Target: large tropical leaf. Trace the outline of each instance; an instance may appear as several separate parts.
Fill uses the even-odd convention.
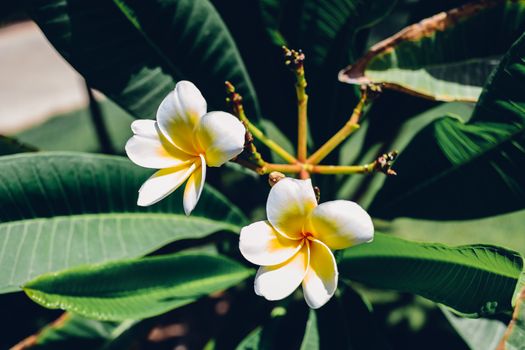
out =
[[[435,15],[409,27],[375,45],[360,59],[340,73],[340,81],[356,84],[380,83],[388,87],[431,99],[446,101],[477,101],[486,80],[490,73],[497,65],[501,57],[525,29],[523,14],[525,10],[525,1],[508,1],[493,0],[489,1],[476,1],[455,9]]]
[[[431,219],[461,219],[481,217],[513,211],[525,208],[525,178],[523,174],[523,164],[525,160],[525,38],[523,35],[512,47],[488,83],[468,123],[450,117],[439,119],[421,131],[401,154],[395,166],[400,176],[389,178],[369,208],[374,215],[384,218],[404,216]]]
[[[175,240],[203,237],[211,233],[223,230],[238,232],[245,219],[239,211],[221,195],[209,187],[205,189],[197,207],[190,217],[185,216],[182,206],[182,193],[178,191],[158,204],[147,208],[136,206],[137,192],[142,183],[152,172],[136,166],[124,158],[80,153],[39,153],[1,157],[0,165],[0,292],[16,291],[21,284],[42,273],[59,270],[77,265],[143,255]]]
[[[436,243],[422,243],[404,240],[377,232],[372,243],[349,248],[344,251],[339,266],[342,277],[362,282],[372,286],[417,294],[447,306],[469,316],[486,315],[513,310],[511,303],[523,265],[523,258],[517,253],[498,247],[487,245],[475,245],[452,247]]]
[[[160,102],[174,86],[176,81],[182,79],[192,80],[201,88],[212,108],[224,108],[224,80],[231,80],[245,96],[247,108],[254,113],[258,110],[254,91],[239,53],[228,30],[215,9],[208,0],[130,1],[123,0],[86,2],[81,0],[29,0],[27,6],[34,19],[54,46],[87,80],[89,84],[103,92],[136,117],[153,117]]]
[[[523,224],[525,221],[525,210],[479,219],[458,221],[454,220],[441,221],[426,220],[406,218],[397,218],[391,221],[387,221],[375,220],[375,227],[382,232],[394,235],[402,238],[419,241],[433,241],[452,245],[473,244],[481,242],[510,248],[525,256],[525,236],[523,233]]]
[[[106,320],[140,319],[160,314],[189,303],[198,298],[219,290],[228,288],[249,276],[253,271],[227,258],[214,255],[190,253],[180,253],[169,255],[113,262],[103,264],[78,267],[61,272],[42,275],[24,285],[23,289],[31,299],[48,308],[61,308],[91,318]]]

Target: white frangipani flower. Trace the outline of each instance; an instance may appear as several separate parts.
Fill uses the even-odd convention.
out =
[[[338,272],[336,262],[331,249],[342,249],[372,240],[374,232],[372,221],[367,212],[354,202],[342,200],[329,201],[318,205],[310,180],[300,180],[284,178],[272,187],[268,197],[266,209],[268,221],[259,221],[241,229],[239,246],[241,252],[246,259],[260,267],[255,278],[255,292],[269,300],[279,300],[288,296],[302,283],[305,300],[310,307],[315,309],[324,305],[334,295],[338,281]]]
[[[201,93],[194,84],[188,81],[180,81],[171,93],[167,95],[158,108],[155,120],[135,120],[131,126],[134,135],[127,143],[125,148],[128,156],[135,164],[148,168],[160,169],[149,178],[139,190],[138,205],[143,206],[151,205],[161,200],[173,192],[187,180],[183,199],[185,212],[188,216],[196,206],[204,185],[206,174],[206,166],[218,167],[243,152],[245,137],[245,126],[234,116],[225,112],[207,112],[207,104]]]

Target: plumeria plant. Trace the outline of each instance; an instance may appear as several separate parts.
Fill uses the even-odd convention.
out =
[[[0,344],[15,349],[358,349],[522,349],[525,330],[523,275],[525,199],[525,1],[481,0],[452,2],[325,0],[321,1],[123,0],[94,1],[58,0],[26,0],[22,6],[61,55],[85,78],[90,103],[89,112],[58,119],[18,135],[19,141],[0,137],[0,283],[1,301],[11,321]],[[35,333],[21,340],[20,330]]]

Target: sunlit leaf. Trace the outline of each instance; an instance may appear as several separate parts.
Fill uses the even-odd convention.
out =
[[[23,288],[27,295],[36,302],[48,308],[61,308],[91,318],[106,320],[140,319],[160,314],[189,303],[210,293],[228,288],[249,276],[253,271],[227,258],[214,255],[202,254],[179,253],[170,255],[112,262],[104,264],[78,267],[60,272],[43,275],[25,284]]]
[[[20,285],[42,273],[59,270],[77,265],[140,256],[155,250],[170,242],[183,239],[202,238],[214,232],[225,230],[237,233],[246,220],[239,210],[213,189],[206,188],[192,216],[186,217],[182,207],[182,191],[178,191],[154,206],[146,208],[136,206],[137,192],[143,182],[152,172],[134,165],[125,158],[77,153],[40,153],[1,157],[0,165],[0,292],[18,291]]]
[[[513,41],[519,37],[525,28],[523,17],[525,3],[520,1],[476,1],[461,7],[438,14],[406,28],[372,47],[365,55],[340,73],[340,81],[355,84],[380,83],[385,86],[419,96],[442,101],[477,101],[486,79],[499,62],[500,58],[510,47]]]

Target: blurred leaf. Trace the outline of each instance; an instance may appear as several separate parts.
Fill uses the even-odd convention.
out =
[[[224,107],[224,80],[231,80],[245,96],[247,108],[255,113],[258,109],[254,91],[240,55],[228,30],[215,9],[208,0],[179,0],[138,2],[124,0],[88,2],[80,0],[29,0],[27,6],[32,16],[55,47],[86,79],[91,86],[100,90],[137,118],[153,118],[161,101],[174,87],[176,80],[191,79],[202,91],[212,108]]]
[[[525,340],[525,315],[524,317],[525,307],[524,303],[525,295],[525,289],[522,289],[518,295],[516,302],[515,308],[512,319],[502,339],[497,348],[497,350],[521,350],[524,348]]]
[[[202,254],[179,253],[170,255],[119,261],[96,265],[78,267],[60,272],[43,275],[25,284],[23,288],[27,295],[36,302],[47,308],[61,308],[91,318],[106,320],[140,319],[160,314],[189,303],[202,296],[231,287],[249,276],[253,271],[244,267],[238,263],[224,257]]]
[[[21,141],[35,146],[44,151],[63,151],[100,152],[100,146],[87,108],[83,108],[54,116],[43,123],[21,132],[15,136]],[[108,131],[112,144],[113,149],[120,153],[124,153],[124,146],[127,141],[132,135],[130,126],[133,118],[127,113],[110,100],[104,99],[99,104],[104,122]]]
[[[340,81],[355,84],[380,83],[387,87],[430,99],[445,101],[477,101],[486,80],[493,69],[497,66],[499,59],[510,47],[513,41],[517,39],[525,29],[523,18],[525,3],[518,1],[492,1],[476,1],[444,13],[440,13],[411,26],[375,45],[363,57],[340,73]]]
[[[516,212],[474,220],[452,221],[436,221],[405,218],[398,218],[392,221],[386,222],[379,220],[375,220],[375,227],[382,232],[398,236],[402,238],[419,241],[434,241],[453,245],[464,244],[474,244],[480,242],[501,246],[515,250],[525,256],[525,235],[523,235],[523,224],[525,221],[525,210]]]
[[[506,327],[501,321],[483,318],[477,319],[472,319],[460,317],[455,315],[444,307],[440,307],[447,319],[453,327],[462,338],[471,350],[494,350],[502,337]]]
[[[476,218],[504,213],[525,208],[525,178],[522,171],[525,160],[525,83],[525,37],[521,36],[502,61],[495,74],[489,81],[477,105],[469,122],[465,124],[455,118],[448,117],[440,119],[423,129],[412,141],[403,152],[394,166],[400,176],[388,178],[371,205],[370,210],[373,215],[389,219],[401,216],[429,219],[461,219]]]
[[[224,230],[238,232],[246,220],[242,213],[221,195],[209,187],[205,188],[197,207],[190,217],[185,215],[182,206],[182,191],[177,191],[156,205],[146,208],[136,206],[137,192],[144,180],[150,175],[152,171],[134,165],[125,158],[77,153],[39,153],[1,157],[0,165],[0,292],[16,291],[21,284],[42,273],[59,270],[77,265],[140,256],[153,251],[172,241],[205,237],[212,233]]]
[[[261,326],[255,329],[237,345],[236,350],[264,350],[297,349],[301,348],[301,344],[303,339],[308,317],[308,311],[302,300],[299,302],[293,302],[285,308],[280,306],[273,309],[271,318]]]
[[[405,240],[376,232],[374,242],[349,248],[343,251],[339,267],[341,277],[361,282],[374,287],[413,293],[448,306],[469,317],[476,317],[511,311],[511,302],[523,265],[523,259],[518,253],[494,246],[484,245],[476,245],[452,247],[437,243],[422,243]]]
[[[306,324],[305,333],[301,345],[300,350],[313,350],[320,349],[320,337],[318,329],[318,323],[316,314],[315,310],[310,309],[308,320]]]
[[[266,119],[262,119],[261,124],[263,127],[267,136],[274,141],[291,154],[295,154],[295,149],[293,145],[286,135],[271,121]],[[272,158],[273,162],[286,162],[278,155],[272,151]]]
[[[32,152],[36,151],[36,148],[19,142],[18,140],[4,136],[0,135],[0,156],[13,154],[18,153]]]

